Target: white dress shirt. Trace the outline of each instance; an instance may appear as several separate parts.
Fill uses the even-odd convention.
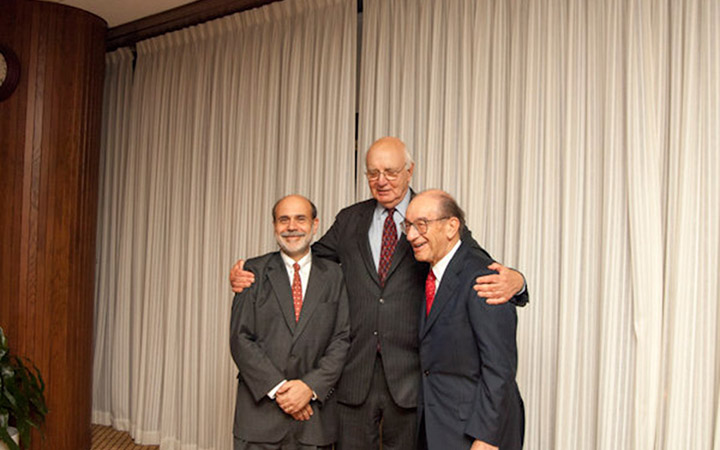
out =
[[[302,294],[304,300],[305,295],[312,263],[312,258],[311,251],[310,251],[298,261],[300,268],[299,272],[301,280]],[[290,286],[292,286],[295,270],[293,266],[297,262],[282,251],[280,253],[286,268],[289,279]],[[267,394],[269,398],[274,400],[277,392],[280,388],[288,380],[284,379],[279,383]],[[313,400],[317,398],[313,390]]]
[[[448,253],[439,261],[431,269],[435,276],[435,290],[436,294],[443,276],[450,262],[460,246],[462,241],[458,240],[458,241]]]

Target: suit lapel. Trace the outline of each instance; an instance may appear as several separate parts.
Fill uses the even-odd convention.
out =
[[[457,295],[456,291],[461,281],[459,276],[463,269],[465,256],[467,252],[467,246],[461,243],[461,246],[451,260],[442,278],[435,296],[430,313],[426,318],[421,318],[420,339],[422,340],[431,328],[441,314],[443,310],[451,301]],[[425,315],[424,310],[421,314]]]
[[[411,253],[411,247],[404,233],[399,233],[396,246],[395,251],[392,258],[391,265],[388,271],[387,278],[388,280],[392,274],[402,261],[405,258]],[[415,192],[410,188],[410,201],[415,196]]]
[[[305,294],[300,315],[293,338],[293,343],[300,336],[310,320],[322,297],[322,294],[327,284],[326,279],[327,269],[324,262],[319,258],[312,256],[312,264]]]
[[[291,287],[286,269],[281,256],[278,252],[269,264],[268,277],[273,289],[281,311],[289,329],[294,333],[296,327],[296,323],[294,315],[294,310]]]
[[[395,251],[392,258],[391,265],[388,271],[387,278],[389,279],[393,272],[399,265],[402,260],[407,257],[410,252],[411,247],[403,232],[399,235],[396,246]]]
[[[370,226],[372,222],[373,214],[377,202],[369,202],[367,207],[358,218],[358,223],[356,229],[356,235],[355,240],[357,243],[360,254],[368,272],[378,286],[380,284],[377,271],[370,246],[368,234]]]

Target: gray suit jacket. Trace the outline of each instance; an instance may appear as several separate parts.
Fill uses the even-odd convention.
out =
[[[276,252],[246,261],[246,267],[256,275],[254,285],[234,297],[232,309],[230,344],[233,358],[239,370],[234,430],[235,437],[254,442],[278,442],[294,429],[298,442],[309,445],[328,445],[336,441],[337,435],[334,388],[341,373],[349,346],[348,301],[341,270],[335,263],[314,256],[299,321],[295,321],[290,282],[280,254]],[[314,413],[309,421],[298,423],[296,429],[292,417],[284,413],[274,401],[267,397],[267,393],[284,379],[301,379],[317,394],[318,400],[311,403]]]
[[[492,273],[486,268],[492,261],[471,250],[464,242],[453,257],[442,278],[429,315],[421,311],[419,324],[420,356],[422,375],[422,385],[418,410],[419,420],[424,419],[428,448],[433,450],[470,448],[473,440],[480,439],[504,450],[521,449],[524,431],[524,413],[522,401],[515,380],[517,365],[516,330],[517,318],[513,303],[492,306],[478,299],[473,288],[475,277]]]

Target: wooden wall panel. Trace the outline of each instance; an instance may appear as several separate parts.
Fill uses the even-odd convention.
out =
[[[106,25],[101,19],[83,11],[58,4],[32,1],[3,0],[0,13],[0,42],[12,48],[17,53],[22,65],[20,85],[12,96],[0,104],[0,192],[3,201],[0,211],[0,226],[3,230],[0,266],[0,324],[8,334],[13,350],[32,359],[40,367],[47,384],[46,393],[50,410],[46,427],[46,441],[34,437],[33,449],[77,450],[90,448],[94,272],[98,171]]]

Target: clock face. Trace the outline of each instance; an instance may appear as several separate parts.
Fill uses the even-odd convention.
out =
[[[17,57],[13,51],[0,43],[0,101],[7,99],[14,91],[18,84],[20,76],[20,65]]]
[[[5,81],[7,77],[7,62],[4,55],[0,52],[0,85],[2,85]]]

